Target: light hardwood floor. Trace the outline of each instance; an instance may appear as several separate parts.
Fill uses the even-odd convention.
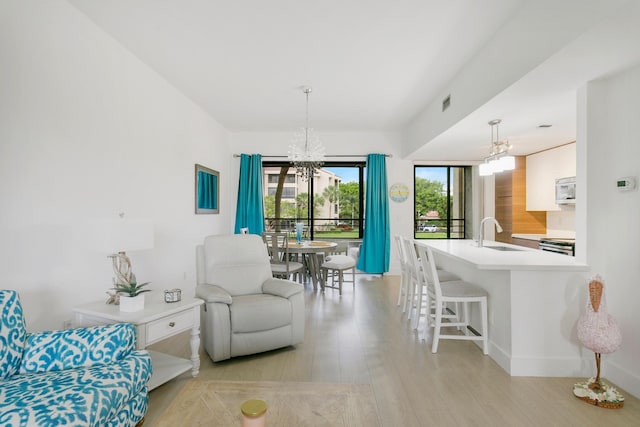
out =
[[[419,331],[413,331],[396,303],[399,279],[396,275],[381,277],[358,275],[354,292],[350,283],[344,285],[342,298],[336,290],[327,289],[325,295],[306,289],[306,333],[304,344],[270,352],[213,363],[202,350],[200,379],[244,381],[270,381],[371,384],[374,391],[378,413],[383,426],[598,426],[640,426],[640,401],[622,390],[626,400],[624,408],[615,410],[590,406],[572,395],[572,385],[585,378],[552,378],[510,377],[472,342],[445,340],[441,341],[438,354],[431,354],[429,342],[420,340],[421,321]],[[191,377],[186,373],[151,392],[145,426],[151,427],[172,400]],[[186,357],[189,353],[188,335],[181,335],[151,348]]]

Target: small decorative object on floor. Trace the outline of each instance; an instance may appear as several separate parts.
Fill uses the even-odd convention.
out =
[[[595,406],[612,409],[622,408],[624,404],[624,396],[614,388],[600,381],[596,383],[596,379],[592,377],[586,381],[574,384],[574,395],[584,401]],[[597,390],[595,387],[597,383]]]
[[[621,408],[624,404],[624,397],[614,388],[600,381],[601,359],[601,353],[611,353],[618,349],[621,343],[622,336],[619,327],[611,315],[607,313],[603,279],[597,274],[589,283],[589,299],[587,303],[586,312],[579,320],[577,326],[578,338],[584,345],[595,353],[597,376],[586,381],[574,385],[574,395],[584,401],[593,405],[612,409]]]
[[[242,417],[242,427],[265,427],[267,406],[266,402],[262,400],[248,400],[243,403],[241,407]]]
[[[164,299],[166,303],[180,302],[181,298],[181,289],[175,288],[173,289],[164,291]]]

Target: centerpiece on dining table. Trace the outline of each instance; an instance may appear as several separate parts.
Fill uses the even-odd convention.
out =
[[[297,244],[301,244],[302,238],[303,228],[304,224],[301,222],[297,222],[296,224],[295,222],[296,240]]]

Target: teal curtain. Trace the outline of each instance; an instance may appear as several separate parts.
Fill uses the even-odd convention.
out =
[[[357,268],[365,273],[380,274],[389,271],[390,249],[390,235],[389,212],[387,188],[386,159],[385,154],[368,154],[367,159],[367,169],[365,203],[365,220],[364,233]]]
[[[235,234],[240,234],[240,228],[248,228],[250,234],[254,234],[261,235],[264,230],[264,218],[262,188],[262,163],[260,154],[246,155],[248,154],[241,154],[240,159],[240,172],[235,227]]]

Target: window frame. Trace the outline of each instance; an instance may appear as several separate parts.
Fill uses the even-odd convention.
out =
[[[471,178],[471,167],[467,165],[422,165],[418,164],[414,166],[413,183],[414,190],[413,195],[414,199],[413,220],[413,234],[415,239],[430,240],[462,240],[466,238],[467,226],[466,210],[468,199],[468,194],[466,190]],[[416,186],[417,170],[426,168],[446,168],[446,186],[445,190],[446,194],[446,218],[444,218],[446,225],[446,233],[445,237],[422,237],[418,236],[418,225],[421,220],[417,215],[416,190]],[[462,199],[462,217],[458,218],[452,218],[452,185],[451,178],[453,168],[460,169],[463,179],[463,186],[464,190],[460,192]],[[461,231],[457,233],[459,237],[450,237],[454,222],[458,222],[462,225]]]
[[[358,208],[359,217],[348,219],[351,221],[356,221],[358,225],[357,229],[358,233],[357,237],[331,237],[331,239],[362,239],[364,227],[365,183],[365,177],[366,161],[328,161],[323,164],[322,168],[344,167],[347,168],[358,168],[359,191]],[[296,222],[303,222],[307,224],[309,229],[309,233],[308,238],[312,240],[315,238],[315,221],[324,221],[331,218],[314,218],[314,208],[307,208],[307,217],[284,218],[280,218],[280,221],[288,220],[292,220]],[[266,160],[262,160],[262,168],[289,166],[289,173],[295,173],[296,169],[291,163],[285,160],[280,161]],[[315,190],[315,184],[316,178],[307,182],[307,191],[309,199],[308,203],[309,207],[314,206]],[[265,222],[272,220],[277,220],[277,218],[268,218],[265,212]],[[269,182],[267,186],[274,184]],[[286,187],[287,181],[284,182]],[[263,180],[265,175],[263,172]]]

